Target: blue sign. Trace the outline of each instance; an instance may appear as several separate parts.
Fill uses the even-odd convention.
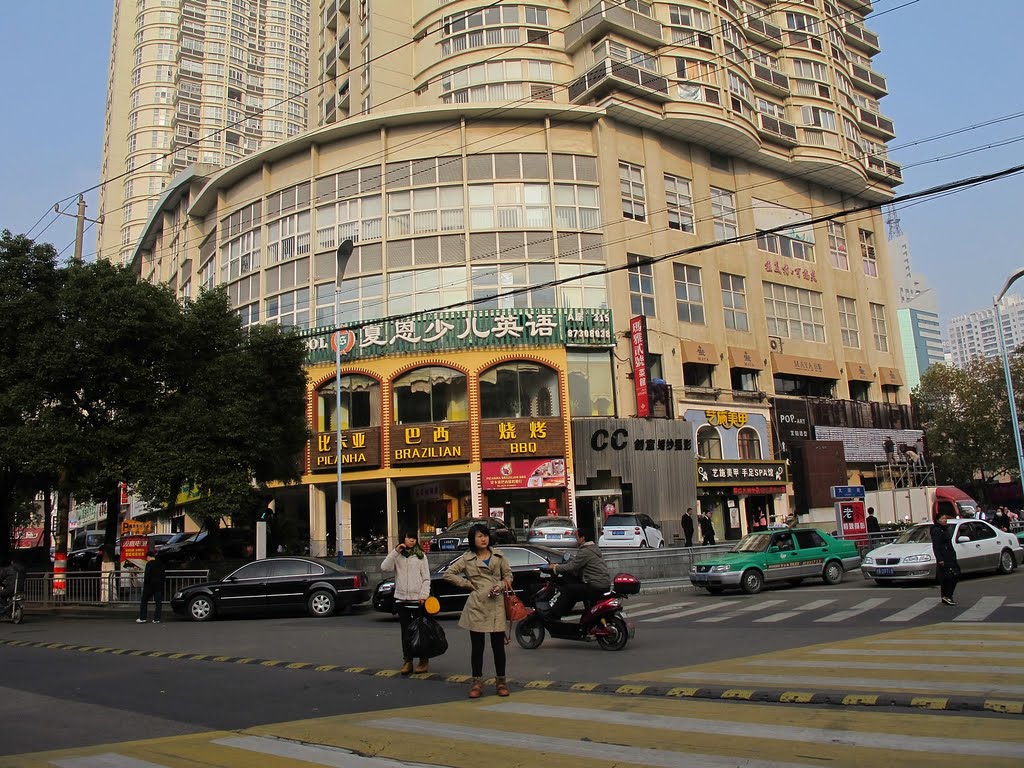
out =
[[[855,486],[831,486],[831,497],[836,500],[843,499],[857,499],[864,498],[865,494],[865,487],[861,485]]]

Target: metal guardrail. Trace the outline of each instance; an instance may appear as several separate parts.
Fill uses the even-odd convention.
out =
[[[57,581],[63,580],[65,584],[64,595],[54,595],[55,573],[30,574],[26,577],[24,605],[34,607],[51,607],[61,605],[137,605],[142,596],[142,574],[138,571],[116,571],[96,572],[71,572],[56,576]],[[185,587],[208,580],[209,571],[205,570],[167,571],[164,598],[167,602],[175,592]]]

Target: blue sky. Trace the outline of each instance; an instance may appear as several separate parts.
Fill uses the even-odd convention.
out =
[[[890,143],[892,159],[905,166],[902,193],[1024,162],[1024,116],[940,140],[916,143],[936,135],[1024,111],[1024,93],[1019,78],[1024,69],[1024,48],[1018,34],[1024,26],[1024,3],[1017,0],[916,0],[874,0],[874,16],[866,24],[881,36],[883,53],[875,59],[875,69],[887,77],[891,95],[881,100],[882,112],[896,122],[897,139]],[[0,227],[24,233],[57,201],[98,183],[112,8],[112,0],[47,0],[5,4],[5,27],[11,31],[0,50],[0,76],[7,109],[0,131],[5,163],[0,181]],[[1024,174],[900,211],[903,229],[910,239],[915,269],[928,275],[944,319],[988,305],[1009,274],[1024,264],[1024,253],[1014,223],[1024,212]],[[75,222],[61,217],[41,236],[70,256]],[[945,160],[936,159],[1019,138],[1018,142]],[[91,217],[97,214],[97,197],[95,191],[86,196]],[[95,252],[94,231],[85,237],[85,256]],[[34,232],[54,218],[51,214]]]

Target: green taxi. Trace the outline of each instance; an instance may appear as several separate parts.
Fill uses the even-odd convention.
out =
[[[761,591],[765,583],[782,582],[797,585],[807,578],[820,578],[827,584],[833,585],[841,582],[845,571],[858,568],[861,562],[855,543],[837,539],[818,530],[781,528],[748,534],[731,550],[694,563],[690,571],[690,581],[695,586],[707,589],[711,594],[719,594],[729,588],[738,588],[748,594],[755,594]]]

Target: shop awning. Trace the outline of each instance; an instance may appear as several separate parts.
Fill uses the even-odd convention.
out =
[[[681,340],[681,352],[682,362],[687,363],[699,363],[707,365],[718,365],[720,362],[719,354],[713,344],[688,340]]]
[[[874,380],[874,373],[868,364],[863,363],[846,361],[845,368],[847,374],[847,378],[852,381],[871,382]]]
[[[884,386],[893,386],[900,387],[904,386],[904,380],[901,372],[898,368],[879,366],[878,370],[880,382]]]
[[[839,367],[834,361],[778,353],[772,352],[771,357],[773,372],[778,373],[799,376],[836,380],[840,378]]]
[[[728,354],[730,367],[755,370],[763,370],[764,367],[763,362],[764,359],[758,351],[754,349],[728,346]]]

